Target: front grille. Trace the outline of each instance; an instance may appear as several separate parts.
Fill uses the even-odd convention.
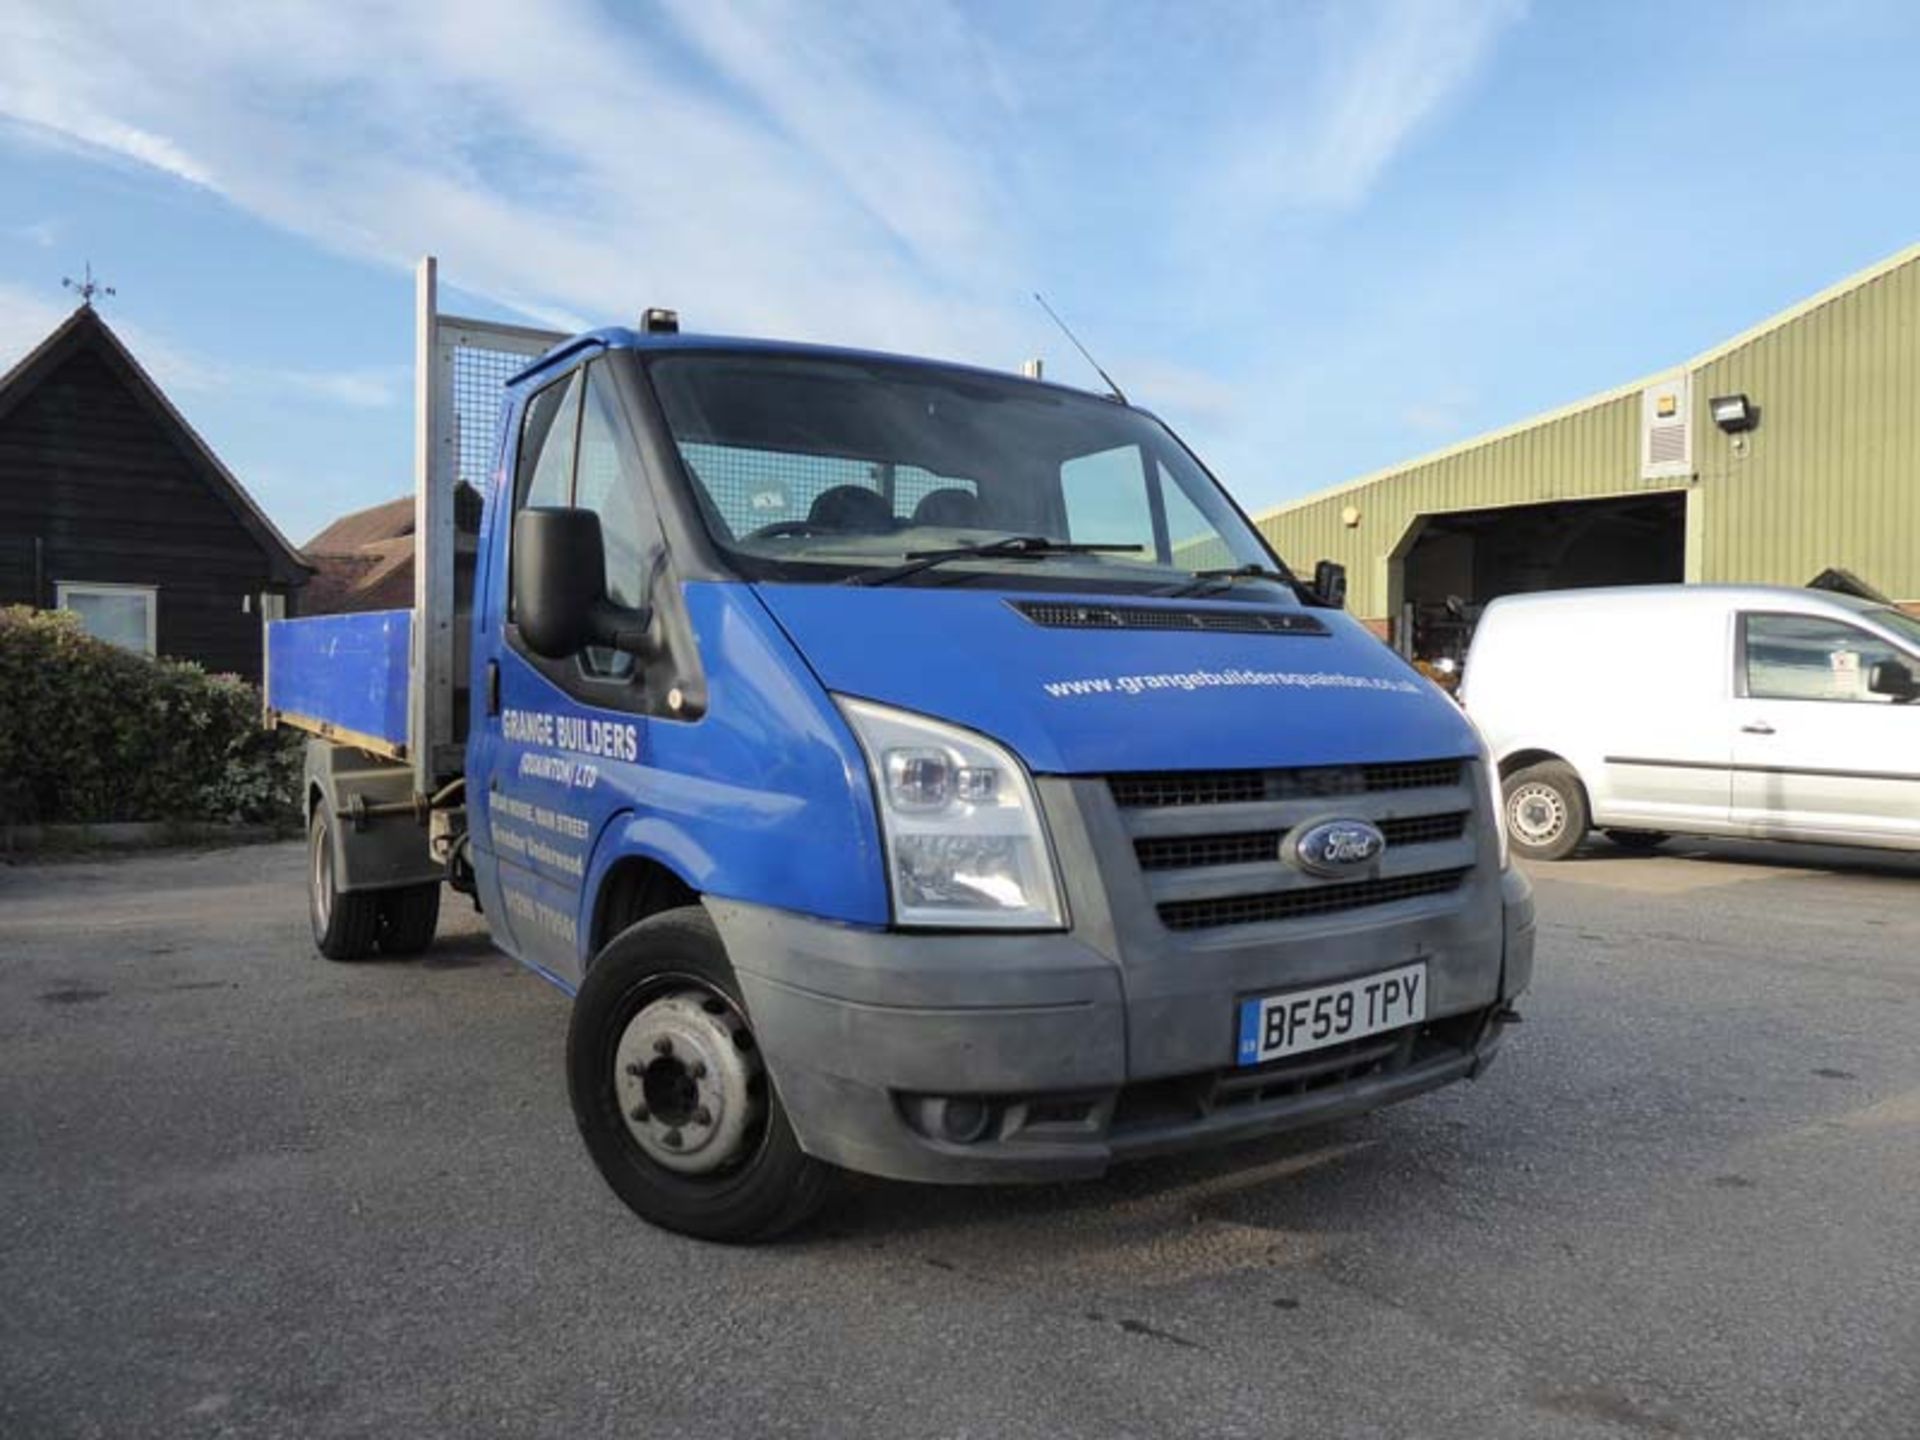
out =
[[[1293,636],[1326,636],[1329,632],[1325,623],[1312,615],[1297,611],[1188,609],[1157,606],[1106,605],[1048,601],[1008,601],[1013,608],[1035,624],[1047,628],[1122,630],[1186,631]]]
[[[1283,832],[1272,828],[1234,833],[1136,839],[1135,854],[1143,870],[1178,870],[1277,861]],[[1378,822],[1389,848],[1457,839],[1464,834],[1469,812],[1459,812],[1398,818]]]
[[[1456,760],[1321,767],[1283,770],[1235,770],[1126,773],[1108,777],[1114,801],[1124,809],[1295,800],[1459,785],[1464,761]]]
[[[1360,908],[1449,893],[1459,888],[1470,871],[1463,868],[1413,875],[1285,890],[1276,892],[1164,903],[1158,906],[1159,917],[1169,929],[1184,931],[1321,916]]]

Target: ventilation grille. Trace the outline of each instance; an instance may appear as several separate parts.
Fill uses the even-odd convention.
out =
[[[1282,831],[1270,829],[1237,833],[1183,837],[1156,837],[1137,840],[1134,847],[1141,869],[1150,871],[1188,869],[1272,861],[1278,860]],[[1378,824],[1390,848],[1453,840],[1465,834],[1468,817],[1467,811],[1384,820]]]
[[[1460,783],[1463,762],[1456,760],[1263,771],[1255,770],[1144,772],[1109,776],[1109,786],[1117,805],[1129,809],[1289,800],[1452,786]]]
[[[1643,389],[1641,421],[1642,477],[1648,479],[1686,476],[1692,473],[1690,420],[1691,414],[1691,375],[1679,372]]]
[[[1158,907],[1159,918],[1171,930],[1184,931],[1313,917],[1389,903],[1450,893],[1458,889],[1470,871],[1464,868],[1424,874],[1262,894],[1165,903]]]
[[[1101,605],[1046,601],[1009,601],[1012,607],[1032,622],[1045,628],[1118,630],[1194,631],[1219,633],[1323,636],[1330,633],[1323,621],[1303,612],[1263,610],[1195,610],[1161,607]]]

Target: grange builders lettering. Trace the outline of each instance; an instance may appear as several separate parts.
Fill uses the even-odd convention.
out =
[[[505,739],[586,756],[632,762],[639,758],[638,726],[628,722],[594,719],[542,711],[531,711],[508,708],[501,713],[502,732]]]

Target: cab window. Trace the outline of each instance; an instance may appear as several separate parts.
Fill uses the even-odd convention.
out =
[[[572,504],[599,515],[604,548],[608,599],[630,608],[644,603],[648,591],[649,529],[643,522],[644,486],[630,448],[623,444],[617,397],[604,366],[597,362],[588,367],[579,431]],[[583,653],[583,667],[592,675],[621,679],[633,673],[634,656],[593,646]]]
[[[569,504],[575,446],[578,433],[582,375],[577,370],[565,380],[554,383],[535,395],[528,405],[522,427],[517,478],[515,509],[525,506],[563,507]]]
[[[528,506],[572,507],[593,511],[600,519],[608,599],[633,608],[648,600],[653,566],[663,550],[648,489],[626,435],[613,375],[604,361],[596,360],[538,393],[528,404],[522,431],[522,448],[517,474],[517,509]],[[631,681],[638,671],[634,655],[591,646],[575,660],[556,662],[527,657],[559,683]],[[603,685],[581,692],[607,704]]]
[[[1746,695],[1753,699],[1875,703],[1888,703],[1891,697],[1869,691],[1867,679],[1875,663],[1895,660],[1911,669],[1914,662],[1888,642],[1842,622],[1807,616],[1751,613],[1743,617],[1742,659]]]

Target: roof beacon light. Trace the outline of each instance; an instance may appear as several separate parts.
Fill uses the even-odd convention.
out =
[[[649,307],[643,312],[641,328],[645,334],[678,334],[680,328],[677,310],[655,307]]]

